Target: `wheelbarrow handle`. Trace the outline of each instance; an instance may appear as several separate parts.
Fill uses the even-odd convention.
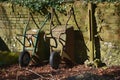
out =
[[[46,38],[53,39],[55,43],[55,45],[50,45],[51,48],[57,48],[58,44],[56,39],[58,38],[52,36],[52,35],[48,33],[49,34],[45,34],[45,39],[47,35],[49,35],[51,36]]]
[[[59,41],[62,45],[64,47],[65,40],[61,38],[61,35],[64,35],[66,33],[61,33],[59,36],[59,40],[58,38]],[[63,44],[63,42],[64,42],[64,43]]]
[[[16,39],[25,47],[25,46],[24,42],[19,39],[18,36],[20,36],[26,38],[29,43],[29,46],[31,46],[31,44],[34,46],[32,38],[32,36],[35,37],[34,35],[31,35],[31,37],[26,36],[31,34],[24,35],[18,34],[17,35]]]

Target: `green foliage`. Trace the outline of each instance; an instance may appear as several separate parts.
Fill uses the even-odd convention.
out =
[[[61,6],[63,4],[61,3],[67,2],[74,1],[76,0],[8,0],[11,2],[15,4],[20,4],[21,6],[25,6],[29,8],[31,11],[35,12],[36,11],[42,13],[40,14],[44,14],[48,13],[48,8],[50,8],[51,7],[60,12],[63,13],[65,12],[65,7]],[[120,1],[120,0],[84,0],[82,1],[91,2],[113,2]],[[4,1],[5,0],[0,0],[0,1]]]
[[[20,4],[22,6],[26,6],[27,7],[32,11],[36,11],[42,13],[40,14],[44,14],[48,13],[48,8],[52,7],[53,8],[56,10],[60,11],[61,12],[65,11],[66,10],[62,7],[61,6],[61,5],[64,0],[11,0],[12,3],[16,4]]]
[[[17,63],[18,61],[19,54],[17,53],[10,52],[4,51],[5,52],[1,51],[0,52],[0,66],[5,65],[9,65]]]
[[[76,1],[74,0],[8,0],[11,2],[15,4],[20,4],[21,6],[25,6],[29,8],[31,11],[36,12],[36,11],[44,15],[45,13],[46,15],[49,11],[47,10],[51,7],[60,12],[63,13],[65,12],[65,7],[64,6],[60,6],[65,2]],[[85,0],[83,1],[90,2],[106,2],[104,1],[108,2],[111,2],[120,1],[120,0]],[[5,0],[1,0],[3,1]]]
[[[85,0],[83,1],[92,2],[117,2],[118,1],[119,3],[120,0]]]
[[[9,0],[0,0],[0,2],[4,2]]]

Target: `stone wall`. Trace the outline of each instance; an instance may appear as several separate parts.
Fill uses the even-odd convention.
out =
[[[120,3],[99,3],[97,6],[95,14],[97,25],[97,30],[99,35],[101,39],[100,43],[101,47],[100,49],[102,57],[102,59],[105,63],[106,62],[107,65],[111,65],[120,63],[119,56],[120,58]]]
[[[29,27],[35,27],[36,29],[36,26],[32,19],[30,17],[30,22],[28,17],[30,16],[29,14],[29,10],[26,8],[18,5],[14,5],[10,3],[1,3],[0,6],[0,36],[6,43],[11,51],[16,51],[20,50],[22,46],[21,46],[16,39],[16,34],[23,34],[23,31],[29,20]],[[38,14],[34,15],[33,16],[35,20],[38,25],[44,20],[44,17]]]
[[[108,65],[116,65],[114,64],[120,65],[120,59],[119,61],[120,53],[120,22],[119,24],[120,18],[120,3],[108,3],[104,2],[106,3],[98,3],[96,4],[95,13],[94,15],[96,20],[97,31],[97,35],[96,35],[99,42],[95,45],[97,46],[95,57],[98,51],[99,53],[100,51],[101,60],[107,64]],[[10,49],[10,50],[15,51],[16,51],[20,50],[22,46],[21,46],[15,38],[16,36],[16,34],[22,34],[23,30],[26,25],[28,21],[29,11],[27,8],[19,6],[20,5],[13,5],[9,3],[4,3],[0,4],[0,36],[6,43]],[[71,16],[68,26],[74,26],[74,30],[77,31],[79,31],[80,35],[76,35],[75,40],[76,38],[77,42],[75,48],[77,48],[76,53],[79,53],[75,56],[78,56],[78,59],[80,59],[84,57],[81,55],[85,55],[86,57],[86,53],[89,52],[89,47],[88,49],[89,44],[88,27],[88,5],[86,2],[82,2],[78,1],[76,3],[70,4],[65,5],[65,6],[67,10],[67,14],[69,14],[70,6],[73,6],[74,10],[75,18],[77,22],[78,26],[78,27],[76,26],[75,21],[73,16]],[[62,25],[59,26],[64,27],[68,19],[69,15],[65,15],[58,12],[57,11],[58,18]],[[37,13],[35,13],[34,16],[34,18],[37,24],[40,25],[40,24],[44,19],[44,17]],[[30,19],[30,22],[29,26],[32,27],[36,27],[36,26],[32,19]],[[48,21],[44,30],[46,30],[45,31],[49,29],[49,21]],[[54,16],[54,24],[57,25],[58,23],[56,18]],[[80,30],[78,28],[79,26]],[[77,38],[80,37],[80,39]]]

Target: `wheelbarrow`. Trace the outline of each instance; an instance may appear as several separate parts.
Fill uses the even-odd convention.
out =
[[[74,55],[74,31],[73,27],[71,27],[67,29],[66,28],[65,32],[61,33],[59,31],[53,32],[54,34],[53,33],[54,39],[52,37],[52,40],[50,39],[51,52],[49,60],[49,62],[52,68],[57,69],[58,68],[60,63],[63,62],[67,65],[70,66],[76,64],[75,62]],[[58,36],[60,37],[55,37]]]
[[[21,67],[24,67],[29,65],[31,59],[34,62],[39,62],[45,60],[45,59],[49,59],[49,64],[50,62],[51,67],[56,69],[58,68],[60,63],[62,60],[66,62],[68,65],[68,63],[73,64],[75,64],[74,55],[73,56],[74,52],[74,32],[73,27],[67,28],[67,25],[69,20],[71,16],[71,14],[67,21],[65,27],[64,32],[60,33],[57,37],[53,35],[54,30],[50,29],[50,37],[46,36],[45,37],[46,33],[42,31],[42,29],[50,17],[51,17],[51,22],[49,23],[52,23],[52,18],[53,18],[51,14],[48,14],[48,15],[45,20],[41,27],[39,28],[37,25],[37,30],[35,29],[30,29],[30,30],[29,31],[28,25],[29,25],[29,20],[28,22],[25,28],[24,27],[23,35],[19,35],[19,34],[16,36],[22,36],[23,40],[22,41],[17,37],[16,39],[23,45],[23,49],[21,53],[20,54],[19,59],[19,63]],[[48,54],[47,56],[48,57],[44,59],[44,57],[46,56],[40,57],[41,58],[43,58],[42,60],[39,60],[39,57],[35,54],[40,54],[41,51],[44,51],[41,53]],[[55,44],[54,46],[51,42],[51,40],[53,40]],[[62,38],[62,35],[64,35],[67,37]],[[50,43],[49,45],[49,41],[50,39]],[[31,32],[33,31],[34,32],[33,33]],[[61,47],[58,46],[61,45]],[[50,27],[51,28],[51,24]],[[44,50],[43,48],[44,46]],[[40,46],[41,45],[43,46]],[[30,54],[31,53],[33,54]]]
[[[50,54],[49,62],[52,68],[56,69],[58,68],[60,63],[63,62],[64,62],[68,65],[73,65],[77,63],[75,63],[74,50],[74,31],[73,26],[68,26],[68,23],[70,19],[71,15],[71,13],[65,25],[63,26],[59,25],[58,27],[58,25],[55,27],[53,27],[52,22],[53,24],[52,19],[53,21],[53,15],[51,15],[51,21],[50,30],[50,34],[49,32],[50,36],[49,38],[50,40],[50,51],[51,49]],[[54,15],[54,12],[53,13]]]
[[[28,66],[31,60],[35,63],[41,63],[45,61],[45,60],[49,61],[50,52],[49,45],[49,40],[45,40],[44,37],[45,32],[43,31],[42,30],[42,29],[48,20],[50,15],[51,14],[48,14],[45,19],[43,23],[42,22],[40,28],[38,25],[37,28],[30,29],[29,27],[30,17],[27,24],[25,27],[22,35],[18,34],[17,35],[16,39],[21,43],[23,47],[21,48],[23,48],[20,54],[19,59],[19,64],[21,67],[25,67]],[[22,42],[21,40],[20,36],[21,38],[22,36]]]

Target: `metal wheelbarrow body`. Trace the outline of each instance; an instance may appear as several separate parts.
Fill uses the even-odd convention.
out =
[[[25,28],[24,29],[23,33],[22,35],[18,34],[17,35],[16,39],[22,44],[23,48],[21,54],[20,52],[19,60],[19,64],[21,67],[25,67],[29,65],[30,61],[32,60],[33,62],[39,64],[37,63],[41,63],[45,60],[48,60],[49,61],[50,50],[49,47],[49,40],[44,38],[45,33],[46,32],[42,31],[42,29],[48,20],[49,18],[49,14],[48,14],[44,22],[42,23],[40,29],[37,25],[37,28],[33,29],[29,29],[29,23],[30,19],[28,22]],[[19,37],[22,37],[22,41],[21,41]]]

